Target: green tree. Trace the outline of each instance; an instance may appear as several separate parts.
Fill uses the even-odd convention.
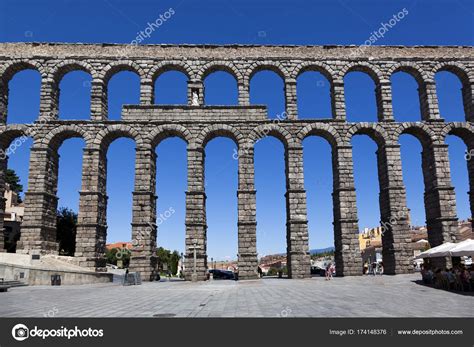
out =
[[[162,248],[164,247],[160,247],[158,248],[157,249],[156,254],[160,271],[164,271],[165,266],[169,271],[170,271],[172,275],[176,275],[177,273],[178,268],[178,264],[180,257],[179,253],[176,250],[172,252],[169,250]]]
[[[123,269],[124,268],[128,268],[129,266],[130,260],[130,256],[131,252],[127,249],[114,248],[110,249],[107,249],[105,255],[107,264],[112,264],[117,265],[117,260],[122,260]]]
[[[21,183],[20,185],[20,179],[17,175],[15,171],[11,169],[7,169],[5,173],[5,182],[9,184],[11,190],[17,193],[18,198],[18,202],[21,203],[22,201],[20,194],[21,193],[23,192],[23,187]]]
[[[59,254],[67,256],[73,256],[75,249],[75,243],[77,224],[77,214],[72,210],[65,207],[60,207],[57,212],[57,240],[59,243]]]
[[[176,275],[178,271],[178,265],[180,257],[180,254],[176,250],[171,254],[170,261],[170,266],[172,275]]]

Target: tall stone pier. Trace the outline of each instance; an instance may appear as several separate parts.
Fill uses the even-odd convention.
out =
[[[156,220],[160,204],[155,189],[157,168],[155,149],[163,139],[176,136],[187,142],[187,190],[183,194],[186,205],[184,258],[186,279],[206,280],[208,267],[205,168],[206,144],[215,137],[229,137],[237,146],[238,173],[237,206],[233,207],[237,216],[239,278],[258,279],[258,234],[254,158],[254,146],[262,137],[275,136],[285,147],[286,200],[286,228],[288,273],[291,278],[306,278],[310,276],[309,236],[303,163],[303,140],[310,136],[318,136],[327,140],[332,148],[334,241],[337,276],[362,275],[361,255],[358,245],[359,226],[353,172],[352,137],[361,134],[370,136],[377,143],[378,181],[380,192],[379,214],[384,228],[382,246],[386,272],[390,274],[410,273],[412,258],[409,218],[401,169],[399,137],[409,133],[421,141],[425,194],[426,221],[431,246],[458,239],[455,197],[451,181],[446,139],[451,134],[462,137],[472,155],[467,160],[470,182],[471,212],[474,207],[474,92],[474,51],[472,47],[366,47],[362,49],[349,46],[264,46],[154,45],[134,46],[106,44],[1,43],[0,51],[0,197],[3,197],[5,173],[16,139],[33,138],[30,160],[28,189],[25,200],[25,213],[18,253],[57,253],[56,222],[59,149],[63,141],[72,137],[80,137],[85,141],[75,256],[83,266],[101,271],[105,269],[105,245],[107,234],[107,151],[111,142],[120,137],[133,138],[136,146],[133,215],[129,233],[133,243],[130,268],[141,273],[144,280],[153,280],[157,270],[156,248],[160,245],[160,228]],[[41,74],[40,109],[35,122],[28,124],[8,124],[9,83],[15,73],[32,68]],[[378,120],[374,122],[351,123],[346,120],[344,76],[353,70],[367,73],[374,81]],[[300,119],[298,112],[297,79],[305,71],[321,72],[330,84],[332,119]],[[91,74],[91,111],[88,120],[63,120],[58,117],[61,78],[67,73],[76,69]],[[275,71],[283,80],[285,102],[284,117],[272,120],[264,105],[250,105],[250,79],[261,70]],[[421,118],[419,122],[397,122],[392,111],[391,75],[400,71],[410,74],[418,84]],[[439,110],[433,76],[440,71],[450,71],[460,78],[465,115],[464,122],[445,122]],[[140,104],[123,106],[121,120],[108,120],[108,84],[112,76],[120,71],[132,71],[140,77]],[[238,93],[238,104],[230,106],[205,106],[204,78],[216,71],[225,71],[235,77]],[[187,103],[183,105],[154,105],[155,82],[160,75],[169,71],[180,71],[187,76]],[[4,203],[0,198],[0,214],[4,213]],[[3,250],[3,232],[0,232],[0,246]]]

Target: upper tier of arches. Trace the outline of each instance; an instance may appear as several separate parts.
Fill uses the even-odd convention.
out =
[[[289,120],[298,119],[296,82],[299,76],[309,71],[321,73],[330,85],[330,93],[332,118],[339,121],[346,121],[346,100],[344,92],[344,78],[352,72],[361,72],[368,75],[374,83],[376,104],[378,121],[394,121],[392,102],[391,77],[398,72],[406,73],[416,81],[421,112],[421,121],[435,121],[444,119],[439,112],[435,75],[440,72],[449,72],[456,76],[462,86],[461,95],[465,121],[474,121],[473,91],[474,87],[474,67],[470,62],[448,61],[346,61],[282,61],[278,60],[230,61],[226,60],[218,61],[173,60],[153,61],[139,61],[123,60],[110,62],[101,60],[86,59],[48,60],[23,59],[0,62],[0,121],[5,122],[7,118],[9,83],[17,73],[26,70],[35,70],[41,75],[41,83],[39,119],[53,120],[58,118],[58,107],[60,95],[60,83],[64,76],[72,71],[83,71],[91,76],[91,120],[107,120],[107,94],[109,82],[114,75],[124,71],[132,72],[138,76],[140,83],[140,105],[152,105],[155,101],[155,82],[164,72],[179,71],[187,77],[187,93],[188,105],[204,105],[204,80],[211,74],[218,71],[226,72],[235,79],[238,90],[238,105],[245,106],[250,105],[250,80],[260,71],[272,71],[282,79],[284,87],[285,110]]]

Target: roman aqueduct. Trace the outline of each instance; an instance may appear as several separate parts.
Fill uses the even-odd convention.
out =
[[[254,183],[253,144],[262,136],[275,136],[284,143],[286,167],[287,253],[290,278],[302,278],[310,276],[306,200],[303,169],[302,142],[308,136],[321,136],[332,146],[334,231],[337,273],[343,275],[359,275],[362,269],[358,240],[359,231],[353,173],[351,138],[358,134],[369,135],[377,144],[381,223],[388,226],[383,236],[383,256],[386,273],[397,274],[410,272],[412,255],[404,185],[402,178],[399,138],[402,134],[411,134],[418,138],[423,148],[422,158],[425,189],[425,206],[430,245],[435,246],[458,238],[455,197],[451,181],[446,136],[453,134],[463,139],[469,150],[474,150],[474,50],[470,47],[367,47],[363,49],[347,46],[249,46],[161,45],[135,46],[104,44],[68,44],[0,43],[0,144],[5,154],[14,139],[24,135],[33,139],[30,161],[28,190],[25,195],[25,214],[17,251],[28,254],[57,252],[56,231],[58,148],[68,138],[79,137],[85,140],[75,257],[81,265],[101,271],[105,265],[104,252],[107,229],[106,218],[106,156],[109,143],[120,137],[132,138],[136,142],[135,184],[133,199],[132,239],[136,240],[132,253],[130,268],[148,279],[154,274],[156,263],[154,253],[157,243],[155,179],[156,173],[155,147],[163,140],[174,135],[187,142],[188,184],[186,195],[186,278],[190,276],[193,266],[193,249],[197,252],[197,271],[199,279],[205,279],[207,266],[206,243],[206,194],[204,186],[204,149],[207,142],[218,136],[230,137],[239,147],[238,170],[238,256],[240,278],[255,278],[257,274],[256,227],[256,193]],[[8,86],[14,74],[25,69],[36,69],[41,75],[40,113],[36,122],[29,124],[7,124]],[[304,71],[319,71],[330,81],[333,119],[298,120],[296,78]],[[344,86],[344,76],[351,71],[364,71],[375,81],[378,122],[350,123],[346,121]],[[58,120],[59,83],[64,75],[74,70],[86,71],[92,75],[90,120]],[[273,70],[284,79],[287,118],[276,123],[268,118],[266,107],[249,104],[249,79],[260,70]],[[410,74],[417,80],[422,119],[418,122],[398,123],[393,118],[390,76],[399,70]],[[136,72],[140,78],[140,105],[124,105],[121,120],[107,120],[107,84],[112,75],[124,70]],[[443,70],[454,72],[462,83],[465,122],[445,122],[440,116],[433,74]],[[204,77],[218,69],[231,73],[238,82],[238,106],[204,106]],[[154,106],[154,82],[159,75],[170,70],[182,71],[188,78],[188,105]],[[468,160],[471,212],[474,211],[474,160]],[[2,197],[8,156],[1,157],[0,184]],[[0,214],[5,209],[0,203]]]

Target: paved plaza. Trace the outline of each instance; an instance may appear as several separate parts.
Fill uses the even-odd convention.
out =
[[[118,283],[53,287],[49,286],[36,286],[12,288],[9,292],[0,294],[0,317],[26,316],[31,317],[230,317],[426,317],[474,317],[474,296],[470,295],[439,290],[418,284],[419,274],[415,275],[347,277],[326,281],[320,277],[302,280],[270,279],[243,281],[213,281],[194,283],[181,281],[144,283],[139,286],[122,286]]]

